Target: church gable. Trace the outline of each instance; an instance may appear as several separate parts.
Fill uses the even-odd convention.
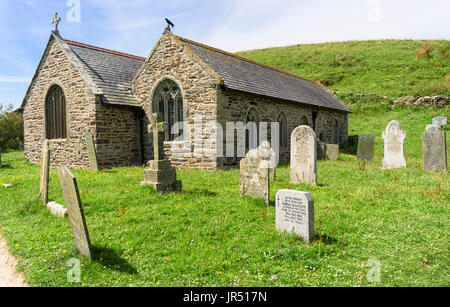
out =
[[[90,86],[73,63],[56,36],[53,33],[50,39],[28,91],[22,106],[24,115],[24,130],[25,152],[26,159],[32,162],[39,162],[43,140],[48,137],[51,154],[51,164],[55,166],[63,162],[75,168],[85,168],[88,164],[87,152],[83,151],[84,143],[83,136],[86,128],[95,131],[95,109],[96,97]],[[48,109],[52,104],[47,101],[55,88],[57,88],[58,102],[64,101],[64,111],[60,108]],[[49,131],[49,122],[54,122],[57,133]],[[48,114],[55,110],[59,112],[55,115]],[[55,117],[59,117],[56,121],[51,119]]]

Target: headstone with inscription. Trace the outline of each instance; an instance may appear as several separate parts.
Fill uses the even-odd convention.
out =
[[[83,257],[93,260],[93,254],[91,246],[89,234],[83,210],[76,179],[72,173],[65,167],[59,167],[58,172],[68,212],[68,214],[71,225],[76,247],[80,252]]]
[[[406,137],[406,132],[402,130],[399,122],[394,120],[389,123],[386,129],[382,134],[384,141],[384,158],[382,164],[383,169],[406,168],[406,161],[404,157],[404,141]]]
[[[284,231],[288,233],[294,233],[300,236],[306,241],[310,241],[314,240],[314,201],[312,196],[309,192],[305,192],[290,190],[279,190],[276,196],[276,229],[279,231]]]
[[[447,172],[447,160],[446,137],[446,132],[441,130],[436,126],[432,125],[431,127],[427,127],[426,131],[422,134],[423,152],[423,162],[424,170],[429,171]]]
[[[155,113],[152,116],[152,123],[149,127],[149,131],[153,131],[154,159],[148,163],[149,168],[144,171],[144,181],[141,182],[141,186],[149,185],[153,186],[156,192],[164,192],[181,191],[183,182],[176,180],[176,169],[171,166],[170,160],[166,159],[164,155],[164,148],[165,130],[167,129],[167,125],[163,122],[161,114]]]
[[[375,141],[375,137],[371,135],[359,135],[358,140],[357,156],[358,160],[367,161],[371,161],[373,160],[374,152]]]
[[[86,129],[85,133],[85,137],[88,154],[90,169],[94,171],[98,171],[99,169],[96,151],[93,137],[91,133],[90,133],[88,129]]]
[[[314,131],[308,126],[298,126],[293,132],[291,136],[291,159],[290,182],[294,184],[299,184],[304,183],[306,184],[317,185],[317,150],[316,137]]]
[[[47,205],[48,201],[48,190],[49,180],[50,156],[49,143],[47,139],[45,139],[43,143],[42,152],[41,168],[40,179],[40,198],[42,202],[43,200],[44,205]]]
[[[270,197],[270,174],[269,161],[262,158],[260,151],[257,149],[248,151],[246,157],[241,160],[240,165],[240,189],[241,195],[249,196],[255,198],[263,198],[268,204]]]

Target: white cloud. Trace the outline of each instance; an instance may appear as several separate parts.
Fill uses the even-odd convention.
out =
[[[0,76],[0,83],[28,83],[32,80],[31,79],[30,77],[6,76]]]

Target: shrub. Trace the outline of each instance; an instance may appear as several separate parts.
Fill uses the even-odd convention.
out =
[[[24,125],[23,118],[22,114],[17,113],[13,111],[13,106],[11,105],[6,106],[0,105],[0,146],[3,150],[10,149],[17,149],[19,145],[23,143],[24,137]]]

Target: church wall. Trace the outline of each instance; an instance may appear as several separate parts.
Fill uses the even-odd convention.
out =
[[[29,162],[40,163],[43,140],[45,139],[45,98],[50,87],[54,84],[61,86],[66,97],[67,139],[49,140],[50,155],[50,167],[65,166],[76,169],[89,168],[88,154],[85,141],[83,136],[86,128],[95,136],[95,96],[88,87],[82,77],[66,56],[60,46],[53,39],[44,55],[43,64],[33,84],[24,108],[24,135],[25,157]]]
[[[109,106],[97,101],[96,108],[96,134],[94,137],[96,145],[96,149],[98,162],[101,168],[108,168],[133,165],[139,165],[143,162],[141,152],[141,134],[140,130],[141,110],[137,108],[133,108],[117,106]]]
[[[180,145],[180,143],[170,142],[165,142],[165,155],[172,161],[172,165],[178,168],[216,169],[216,156],[210,157],[202,155],[195,157],[193,150],[193,145],[202,142],[202,136],[194,136],[194,121],[195,115],[201,115],[202,119],[201,127],[208,123],[216,122],[217,117],[216,96],[216,91],[212,86],[218,83],[218,79],[211,76],[199,63],[193,54],[187,51],[171,34],[166,32],[161,38],[152,55],[145,63],[140,74],[134,82],[134,94],[143,105],[143,109],[145,113],[144,124],[144,141],[145,161],[153,160],[153,137],[149,134],[148,127],[153,111],[152,102],[152,93],[162,80],[166,78],[171,79],[176,82],[183,92],[184,110],[184,119],[191,129],[191,148],[172,150],[172,145]],[[215,148],[215,130],[203,135],[213,140],[211,148]]]
[[[308,121],[308,125],[312,127],[313,119],[313,108],[295,103],[291,103],[271,98],[234,91],[221,91],[218,95],[218,121],[224,128],[224,135],[226,135],[225,127],[227,122],[241,122],[245,123],[247,111],[251,108],[255,108],[259,115],[259,121],[268,123],[268,134],[269,142],[271,133],[270,123],[276,121],[281,111],[284,113],[287,119],[288,133],[288,146],[284,148],[280,148],[280,160],[290,160],[290,137],[294,129],[302,124],[302,116],[306,116]],[[323,132],[329,142],[332,142],[332,124],[334,119],[338,120],[340,130],[339,137],[340,146],[347,141],[348,135],[348,130],[347,114],[343,113],[320,109],[318,112],[316,122],[316,136]],[[241,158],[227,158],[219,159],[218,163],[218,167],[225,167],[236,166]],[[224,143],[226,138],[224,136]]]

